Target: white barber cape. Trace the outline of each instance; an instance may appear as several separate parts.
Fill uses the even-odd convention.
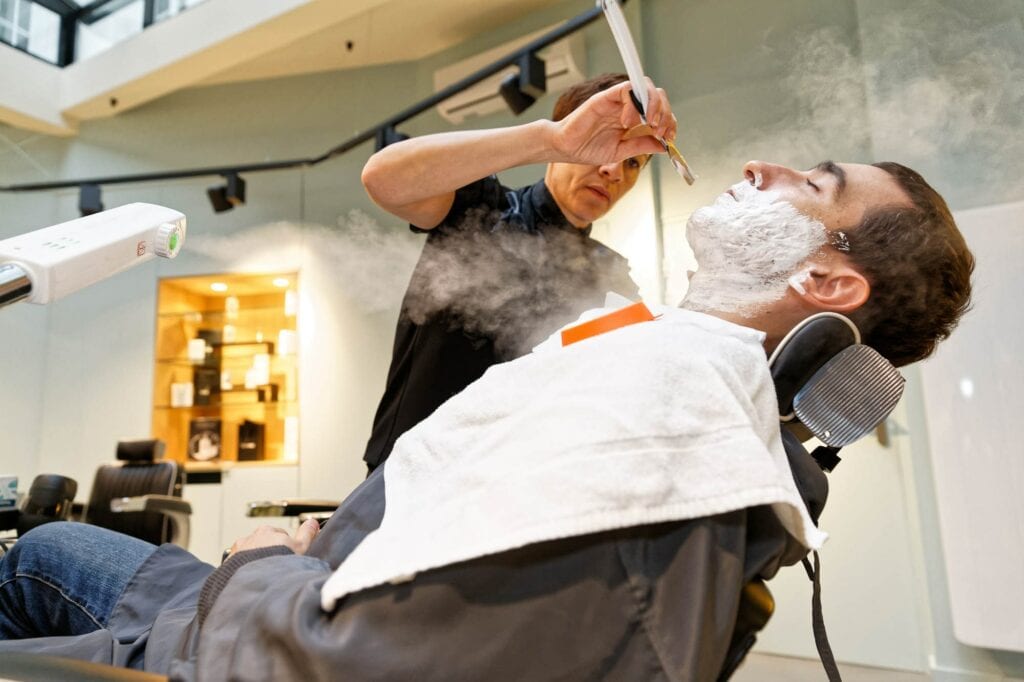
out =
[[[381,526],[366,537],[326,582],[321,592],[322,608],[329,610],[345,595],[380,584],[411,579],[416,573],[539,542],[640,525],[703,517],[770,503],[788,532],[808,548],[819,549],[826,536],[814,526],[795,486],[781,440],[774,387],[767,364],[762,333],[700,313],[667,307],[653,310],[658,319],[617,329],[564,347],[550,339],[531,354],[494,367],[400,438],[384,467],[386,506]]]

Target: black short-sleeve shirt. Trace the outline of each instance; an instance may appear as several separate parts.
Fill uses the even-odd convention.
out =
[[[459,189],[447,217],[429,232],[411,225],[414,232],[427,232],[427,238],[401,307],[385,390],[378,407],[364,458],[371,470],[385,461],[398,437],[434,411],[442,403],[481,376],[489,366],[521,356],[555,330],[575,319],[583,310],[601,306],[608,290],[634,299],[640,295],[624,257],[589,236],[590,228],[578,229],[567,221],[542,181],[514,190],[502,185],[494,175]]]

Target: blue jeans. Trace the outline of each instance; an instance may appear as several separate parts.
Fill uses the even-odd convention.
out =
[[[118,600],[134,574],[157,547],[152,544],[95,526],[68,522],[54,522],[37,527],[22,537],[0,561],[0,639],[19,639],[35,637],[84,634],[105,627]]]

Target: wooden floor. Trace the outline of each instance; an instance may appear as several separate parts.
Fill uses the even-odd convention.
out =
[[[820,661],[763,654],[750,654],[729,682],[823,682],[828,679]],[[947,672],[930,674],[841,664],[839,666],[843,682],[1024,682],[1024,678],[970,672],[957,673]]]
[[[729,682],[822,682],[828,678],[820,661],[759,654],[750,654]],[[930,678],[924,674],[840,664],[839,668],[844,682],[927,682]]]

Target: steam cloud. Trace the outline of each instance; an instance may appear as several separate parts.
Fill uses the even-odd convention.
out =
[[[612,253],[568,230],[553,229],[537,234],[524,232],[516,227],[505,229],[496,211],[475,210],[468,212],[462,224],[425,248],[429,256],[424,258],[413,277],[406,305],[411,319],[419,325],[445,310],[447,323],[458,326],[471,335],[493,340],[499,356],[510,358],[526,352],[558,328],[573,320],[584,310],[601,306],[608,290],[630,296],[602,265],[611,261]]]
[[[267,224],[224,236],[198,235],[189,239],[188,248],[190,252],[236,266],[257,270],[316,270],[325,280],[336,282],[338,292],[350,298],[368,312],[375,313],[397,307],[421,248],[421,241],[404,229],[380,226],[364,212],[352,211],[346,216],[339,219],[336,227],[286,222]]]
[[[396,308],[408,286],[405,308],[412,320],[420,325],[445,311],[444,323],[464,329],[469,335],[493,341],[499,354],[509,358],[527,351],[559,327],[575,319],[582,310],[602,305],[606,290],[630,295],[593,264],[612,257],[609,253],[564,230],[549,230],[541,234],[525,233],[516,228],[505,230],[496,212],[470,211],[461,226],[425,247],[430,252],[409,279],[425,242],[401,226],[382,227],[364,213],[355,210],[339,221],[337,228],[276,222],[227,236],[200,235],[189,241],[190,252],[249,269],[316,269],[319,281],[337,282],[337,290],[371,313]]]
[[[754,46],[750,58],[785,59],[785,77],[772,83],[782,116],[777,120],[759,120],[736,129],[726,145],[695,135],[686,138],[695,158],[708,159],[702,185],[715,192],[737,180],[736,160],[762,158],[809,166],[827,157],[839,160],[895,160],[920,170],[957,207],[1019,199],[1024,192],[1024,27],[1019,0],[964,4],[965,10],[930,0],[906,0],[884,4],[860,3],[858,39],[837,28],[822,28],[785,43],[785,50]],[[471,333],[498,338],[502,348],[526,345],[568,320],[559,312],[579,304],[563,271],[583,266],[587,254],[575,252],[565,264],[548,262],[555,252],[541,241],[506,235],[484,235],[478,226],[464,231],[471,236],[462,243],[449,242],[430,270],[422,270],[407,302],[411,316],[420,322],[443,308],[452,309]],[[371,312],[396,308],[424,243],[399,224],[381,228],[364,214],[351,213],[335,227],[286,224],[270,225],[228,238],[197,237],[189,248],[231,261],[240,250],[249,258],[290,259],[299,267],[312,262],[329,269],[340,290]],[[671,301],[686,287],[683,273],[692,262],[682,258],[681,235],[667,234]],[[483,250],[474,239],[498,239],[499,249]],[[679,215],[674,230],[682,227],[686,216]],[[548,281],[527,274],[540,270]],[[702,203],[712,197],[691,195]],[[722,159],[719,169],[709,160]]]
[[[787,43],[788,56],[765,46],[759,58],[786,59],[788,75],[779,82],[779,101],[787,102],[787,116],[738,131],[726,149],[701,150],[703,155],[731,160],[755,158],[776,159],[807,166],[829,157],[838,160],[894,160],[913,167],[930,179],[940,178],[939,189],[957,204],[993,203],[1019,198],[1024,189],[1024,17],[1021,2],[971,3],[966,10],[928,0],[908,0],[881,8],[865,2],[859,17],[859,44],[851,44],[849,36],[835,27],[823,28]]]

